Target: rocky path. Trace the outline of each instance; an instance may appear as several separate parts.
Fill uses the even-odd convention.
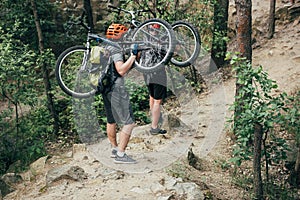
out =
[[[147,131],[149,127],[137,127],[134,132],[127,152],[140,161],[135,165],[115,165],[109,157],[110,150],[107,140],[102,140],[99,144],[91,145],[76,145],[72,152],[50,158],[45,157],[40,159],[31,165],[31,169],[22,175],[24,181],[16,186],[17,190],[3,198],[7,200],[52,200],[66,200],[105,199],[132,200],[136,199],[163,200],[179,198],[186,199],[203,199],[203,192],[198,185],[192,182],[185,182],[181,179],[172,177],[168,175],[169,166],[175,163],[180,164],[186,158],[188,150],[191,146],[194,153],[204,160],[217,156],[222,157],[226,147],[225,143],[225,125],[226,117],[231,116],[227,109],[234,99],[234,79],[223,82],[219,74],[211,76],[204,76],[208,88],[207,92],[196,98],[191,94],[179,101],[181,106],[176,112],[175,122],[169,119],[172,113],[166,112],[164,126],[169,129],[169,135],[152,137]],[[292,23],[286,23],[277,27],[274,38],[268,41],[260,39],[253,52],[253,66],[262,65],[272,79],[276,80],[279,86],[278,92],[285,91],[289,93],[299,89],[300,83],[300,24],[299,19]],[[240,199],[242,194],[230,187],[230,183],[221,172],[216,173],[214,168],[198,173],[217,195],[218,191],[223,199]],[[268,7],[268,2],[253,1],[253,12],[256,13],[255,20],[263,21],[265,11]],[[178,94],[178,99],[182,98]]]

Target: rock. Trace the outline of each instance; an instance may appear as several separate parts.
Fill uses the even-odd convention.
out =
[[[180,127],[181,123],[180,119],[174,115],[173,114],[169,114],[168,117],[168,123],[170,128],[179,127]]]
[[[72,151],[72,155],[73,159],[78,160],[85,160],[89,157],[86,157],[87,149],[86,144],[74,144],[73,147]]]
[[[292,6],[288,8],[288,12],[291,20],[295,19],[300,16],[300,3],[297,3]]]
[[[144,195],[147,194],[151,193],[151,190],[148,188],[133,187],[133,188],[129,190],[132,192],[133,192]]]
[[[201,190],[199,186],[198,185],[194,183],[187,182],[185,183],[178,183],[175,188],[176,188],[177,195],[178,194],[186,194],[187,197],[186,200],[203,200],[205,199],[204,195]]]
[[[19,160],[17,160],[17,161],[12,164],[11,164],[6,172],[9,173],[14,173],[16,170],[17,172],[19,168],[20,170],[23,166],[22,162]]]
[[[11,186],[1,179],[0,180],[0,190],[1,192],[0,197],[1,197],[0,199],[8,194],[14,191],[14,190]]]
[[[86,152],[86,148],[87,149],[85,144],[74,144],[73,147],[73,155],[79,152]]]
[[[283,7],[279,8],[277,11],[276,9],[275,15],[275,19],[277,19],[281,21],[284,21],[289,19],[289,16],[288,7]]]
[[[36,175],[41,174],[43,169],[44,169],[46,161],[48,158],[48,156],[43,156],[45,157],[42,157],[37,160],[30,165],[30,170],[32,174],[32,175]]]
[[[300,19],[296,19],[293,23],[293,26],[295,26],[299,24],[300,23]]]
[[[8,174],[4,174],[1,178],[5,183],[9,185],[13,185],[21,183],[23,181],[22,177],[18,174],[14,173],[6,173]]]
[[[165,188],[159,183],[155,183],[151,185],[150,188],[151,191],[156,194],[159,192],[163,191]]]
[[[268,53],[269,56],[273,56],[273,54],[274,54],[272,50],[271,49]]]
[[[167,190],[171,190],[175,188],[173,187],[177,184],[177,180],[173,178],[171,178],[164,181],[164,186]]]
[[[18,174],[14,173],[6,173],[8,174],[4,174],[0,179],[0,200],[5,196],[10,193],[14,191],[16,189],[13,186],[22,182],[23,181],[22,177]]]
[[[291,59],[294,61],[300,63],[300,56],[295,56]]]
[[[173,197],[172,193],[171,195],[168,195],[160,196],[156,199],[158,200],[169,200]]]
[[[193,152],[191,147],[188,152],[188,161],[189,165],[193,167],[198,170],[201,170],[201,163],[199,157],[197,157]]]
[[[70,166],[66,165],[59,168],[56,168],[49,171],[48,172],[46,176],[46,184],[49,185],[53,182],[55,182],[63,179],[67,179],[76,181],[80,181],[87,178],[87,175],[84,170],[80,167],[76,166]]]
[[[112,180],[117,180],[124,179],[124,178],[126,174],[122,171],[112,171],[114,172],[107,174],[109,175],[106,175],[104,179],[105,181]]]

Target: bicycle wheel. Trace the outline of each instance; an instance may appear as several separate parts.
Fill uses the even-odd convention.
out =
[[[61,54],[57,60],[56,65],[55,74],[59,85],[64,92],[69,95],[78,98],[87,98],[95,94],[96,91],[91,87],[89,76],[89,71],[91,67],[88,61],[89,53],[86,48],[87,47],[81,46],[74,46],[67,49]]]
[[[152,72],[160,69],[166,65],[170,60],[173,54],[175,46],[174,41],[175,43],[175,37],[174,32],[170,24],[165,21],[161,19],[150,19],[142,23],[137,27],[132,36],[132,42],[139,44],[139,48],[141,51],[141,57],[139,61],[135,61],[135,65],[136,69],[142,72]]]
[[[201,43],[201,39],[199,33],[195,27],[189,23],[184,21],[177,21],[172,24],[172,27],[175,33],[176,41],[176,45],[173,56],[171,59],[171,63],[177,66],[182,67],[186,67],[194,63],[198,56],[200,52]]]

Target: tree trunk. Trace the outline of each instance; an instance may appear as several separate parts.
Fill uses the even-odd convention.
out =
[[[252,1],[250,0],[235,0],[236,7],[237,11],[237,51],[241,53],[241,57],[244,57],[248,60],[246,61],[252,63],[252,45],[251,47],[252,41],[251,37],[252,29]],[[242,111],[242,106],[243,100],[239,98],[238,103],[239,105],[235,107],[234,120],[234,124],[237,121],[239,116]],[[235,96],[239,96],[241,89],[244,86],[236,82],[236,92]],[[234,133],[236,129],[236,125],[234,125]],[[237,71],[237,76],[239,72]]]
[[[252,60],[252,45],[251,47],[252,41],[251,35],[252,33],[252,1],[250,0],[235,0],[236,7],[237,11],[237,39],[238,51],[242,54],[241,56],[246,58],[250,63]]]
[[[86,10],[88,25],[91,29],[93,32],[94,28],[93,17],[92,9],[91,5],[90,0],[84,0],[84,9]]]
[[[228,14],[229,0],[217,0],[215,4],[214,5],[214,25],[213,38],[211,55],[211,59],[210,68],[211,68],[216,65],[217,68],[220,68],[225,65],[225,60],[227,48],[227,42],[223,39],[227,37],[227,33],[228,27],[227,28],[228,22]]]
[[[43,79],[45,90],[47,97],[47,106],[53,118],[53,122],[54,134],[57,135],[59,131],[59,121],[57,113],[55,109],[53,98],[53,94],[51,92],[51,86],[49,77],[49,73],[47,68],[46,63],[43,62],[42,67]],[[37,11],[35,0],[31,0],[31,4],[34,16],[36,28],[38,36],[39,42],[39,46],[40,54],[43,54],[44,50],[43,36],[42,33],[40,22]]]
[[[269,17],[269,21],[268,36],[267,36],[270,40],[273,37],[275,29],[275,14],[276,0],[270,0],[270,8]]]
[[[254,129],[254,148],[253,167],[253,175],[254,179],[253,181],[254,185],[254,189],[255,199],[261,200],[262,198],[263,200],[263,187],[261,173],[261,160],[262,142],[262,138],[263,132],[262,127],[261,125],[256,123]]]
[[[295,165],[294,172],[295,170],[294,176],[295,174],[294,180],[295,178],[295,184],[298,188],[300,184],[300,146],[298,143],[298,151]]]

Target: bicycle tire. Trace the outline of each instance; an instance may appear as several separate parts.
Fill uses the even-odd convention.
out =
[[[56,78],[61,89],[67,94],[76,98],[87,98],[93,95],[95,95],[96,91],[90,84],[89,78],[89,74],[88,70],[82,70],[82,65],[87,64],[86,60],[86,56],[89,56],[89,53],[87,53],[87,48],[83,46],[74,46],[67,49],[61,53],[57,60],[56,65],[55,72]]]
[[[158,70],[164,67],[170,60],[173,54],[175,46],[175,35],[171,25],[167,22],[161,19],[154,18],[145,21],[138,26],[135,30],[132,35],[132,43],[138,43],[141,50],[142,56],[144,52],[151,52],[151,51],[155,53],[155,61],[151,62],[147,61],[141,57],[140,61],[135,61],[135,66],[138,71],[143,72],[153,72]],[[155,29],[151,27],[154,23],[160,25],[160,29]]]
[[[176,40],[176,44],[173,56],[171,59],[171,63],[177,66],[181,67],[185,67],[189,66],[195,62],[199,55],[201,46],[201,40],[200,35],[197,29],[191,24],[185,21],[177,21],[172,24],[172,27],[175,33]]]

